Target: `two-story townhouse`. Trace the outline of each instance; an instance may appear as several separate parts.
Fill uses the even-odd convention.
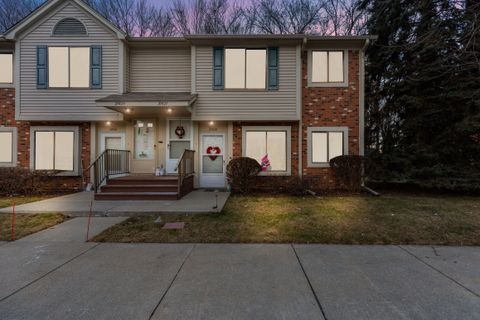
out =
[[[129,38],[80,0],[50,0],[5,33],[0,45],[0,166],[24,166],[33,170],[60,170],[51,181],[65,188],[82,189],[88,181],[102,182],[105,177],[120,183],[101,187],[98,199],[154,198],[177,197],[183,192],[175,187],[183,183],[200,188],[226,188],[225,167],[232,157],[247,156],[260,161],[268,159],[268,167],[257,179],[259,186],[276,187],[289,183],[290,177],[305,177],[316,189],[335,188],[336,184],[328,164],[331,158],[344,154],[363,154],[363,70],[364,50],[372,37],[329,37],[298,35],[191,35],[174,38]],[[154,172],[162,166],[168,176],[154,178]],[[181,174],[194,173],[187,179],[178,179],[179,169]],[[111,179],[122,174],[130,177]]]

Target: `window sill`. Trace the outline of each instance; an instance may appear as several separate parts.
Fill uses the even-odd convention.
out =
[[[289,172],[260,172],[258,175],[258,176],[263,177],[282,176],[291,176],[291,173]]]
[[[331,167],[329,163],[309,163],[307,167],[308,168],[329,168]]]
[[[16,167],[16,163],[12,162],[0,162],[0,168],[3,167]]]
[[[71,90],[80,91],[86,91],[95,90],[99,90],[101,89],[87,87],[83,88],[75,87],[77,88],[63,87],[57,87],[59,88],[53,87],[48,87],[46,90],[51,91],[56,91],[54,90],[63,91]],[[40,90],[45,90],[44,88]]]
[[[348,88],[348,83],[346,82],[337,82],[323,83],[309,82],[308,85],[308,87],[312,87],[329,88]]]
[[[15,88],[15,87],[14,83],[0,83],[0,88]]]
[[[221,90],[220,91],[232,92],[265,92],[272,91],[276,91],[278,90],[274,90],[262,89],[250,89],[244,88],[246,89],[237,88],[239,89],[233,88],[223,88],[225,89]],[[219,90],[217,89],[218,92]]]

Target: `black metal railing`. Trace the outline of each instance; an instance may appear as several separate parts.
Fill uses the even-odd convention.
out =
[[[93,168],[93,188],[96,193],[100,187],[110,176],[130,173],[130,150],[125,150],[107,149],[100,154],[97,158],[85,171],[87,171]]]
[[[184,191],[186,186],[185,185],[187,179],[194,174],[194,155],[195,151],[193,150],[185,149],[181,157],[175,170],[178,174],[178,193],[181,197],[185,193]]]

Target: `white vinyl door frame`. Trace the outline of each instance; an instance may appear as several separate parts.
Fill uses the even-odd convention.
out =
[[[100,147],[99,154],[103,152],[105,149],[105,142],[106,138],[121,138],[121,141],[122,149],[125,150],[125,133],[113,133],[110,132],[106,133],[100,133]]]
[[[193,123],[191,119],[192,118],[173,117],[166,119],[166,150],[165,155],[166,159],[165,160],[166,166],[165,168],[167,173],[173,173],[171,174],[177,173],[175,170],[178,164],[179,159],[170,159],[170,155],[171,141],[189,141],[191,150],[193,147]],[[183,139],[170,139],[170,121],[175,121],[175,120],[184,122],[189,124],[189,134],[188,138],[186,135]]]
[[[199,161],[200,162],[199,179],[201,188],[224,188],[226,185],[226,166],[225,168],[227,151],[226,141],[226,137],[225,133],[219,132],[211,133],[201,133],[200,136]],[[203,160],[204,156],[213,156],[207,153],[204,144],[204,136],[222,136],[223,145],[219,154],[213,154],[223,157],[222,169],[222,173],[203,173]]]

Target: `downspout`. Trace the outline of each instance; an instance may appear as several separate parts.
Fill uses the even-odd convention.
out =
[[[303,63],[302,56],[304,49],[306,46],[308,41],[307,37],[303,37],[302,42],[301,49],[300,47],[299,68],[298,72],[299,74],[299,92],[297,92],[300,106],[299,119],[299,124],[298,133],[299,131],[298,140],[298,174],[299,178],[303,178],[303,120],[302,122],[303,116],[303,105],[302,101],[303,81]]]
[[[366,39],[365,43],[360,52],[359,57],[360,61],[359,62],[359,85],[359,132],[359,155],[364,157],[365,153],[365,65],[365,56],[364,52],[370,43],[370,39]],[[361,187],[364,189],[366,189],[364,178],[365,176],[365,168],[362,164]]]

